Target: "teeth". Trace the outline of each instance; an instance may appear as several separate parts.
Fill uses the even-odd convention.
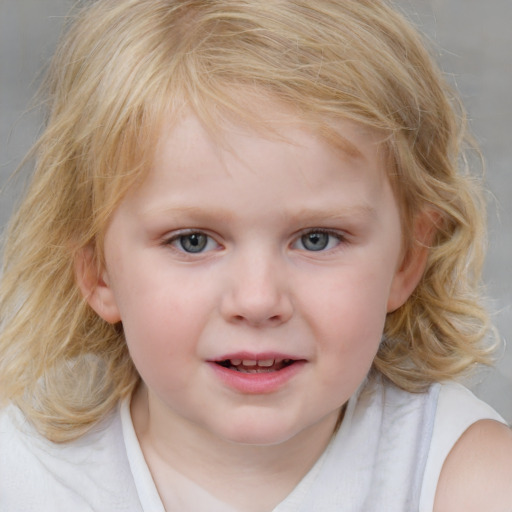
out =
[[[235,359],[231,359],[229,363],[233,366],[237,366],[254,367],[256,366],[269,368],[273,366],[277,362],[273,359],[261,360],[249,360]]]
[[[267,368],[269,369],[277,365],[280,369],[283,365],[287,366],[294,361],[290,359],[279,360],[271,359],[262,360],[242,359],[232,359],[230,360],[226,360],[226,364],[228,364],[233,367],[235,367],[240,371],[244,371],[244,368],[248,370],[253,370],[259,368]]]
[[[231,360],[231,364],[234,366],[238,366],[241,364],[246,367],[253,367],[257,366],[262,367],[270,367],[274,365],[275,361],[276,360],[270,359],[266,360]]]

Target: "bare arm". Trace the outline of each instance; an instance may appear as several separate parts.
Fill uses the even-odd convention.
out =
[[[434,512],[512,512],[512,432],[507,426],[491,420],[481,420],[474,424],[463,434],[446,459],[440,477],[435,499]]]

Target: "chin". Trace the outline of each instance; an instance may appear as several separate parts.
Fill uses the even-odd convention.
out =
[[[291,439],[294,435],[279,435],[275,433],[263,433],[259,432],[255,433],[251,432],[252,433],[243,433],[242,435],[230,436],[227,440],[234,444],[257,447],[276,446],[285,443]]]
[[[242,423],[230,423],[229,428],[224,430],[221,436],[227,441],[236,444],[255,446],[271,446],[285,443],[298,434],[299,430],[296,425],[288,425],[280,424],[275,418],[264,421],[260,419],[254,421],[245,421]]]

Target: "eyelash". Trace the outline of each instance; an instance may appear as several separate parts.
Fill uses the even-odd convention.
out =
[[[214,239],[214,238],[202,231],[189,230],[187,231],[182,231],[175,234],[165,240],[164,245],[173,247],[176,250],[183,253],[193,255],[211,251],[214,248],[210,248],[206,251],[204,250],[213,242],[217,248],[219,245]],[[200,249],[196,251],[191,250],[187,250],[183,244],[185,240],[191,241],[192,237],[196,237],[196,241],[191,244],[199,244]],[[204,245],[201,249],[201,242],[200,237],[204,237]]]
[[[294,240],[290,247],[307,252],[318,253],[330,251],[337,248],[339,245],[347,242],[346,236],[338,231],[320,228],[312,228],[300,233]],[[214,238],[202,231],[189,230],[178,232],[165,240],[164,245],[169,246],[182,253],[190,255],[200,254],[211,251],[220,246]],[[317,242],[321,242],[318,248],[307,247],[306,244],[315,242],[314,236]],[[189,243],[188,248],[183,245]],[[195,246],[199,250],[192,250]]]
[[[317,249],[307,249],[305,246],[302,250],[309,252],[326,252],[337,248],[339,245],[347,242],[346,236],[338,231],[326,229],[318,228],[313,228],[302,232],[292,245],[294,247],[300,243],[304,246],[306,241],[308,236],[310,237],[314,235],[327,236],[326,245]],[[332,246],[332,239],[335,239],[335,243]]]

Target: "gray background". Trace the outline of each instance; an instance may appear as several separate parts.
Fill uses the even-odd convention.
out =
[[[512,0],[398,0],[398,4],[434,43],[438,60],[460,92],[470,115],[472,130],[482,147],[487,163],[488,186],[493,196],[490,208],[490,244],[485,276],[492,309],[496,311],[495,322],[505,342],[512,339],[512,203],[509,199],[512,195],[512,93]],[[41,120],[36,111],[29,107],[43,69],[54,47],[71,0],[0,0],[0,189],[0,227],[5,224],[16,200],[18,187],[10,184],[9,177],[35,139],[40,128]],[[512,421],[512,346],[501,351],[496,369],[481,374],[470,384],[476,393],[494,406],[508,421]]]

